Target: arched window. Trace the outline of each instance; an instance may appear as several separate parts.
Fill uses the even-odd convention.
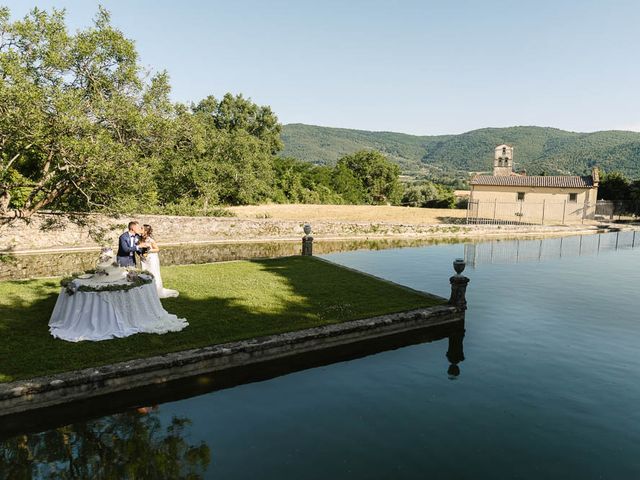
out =
[[[506,155],[506,147],[503,147],[502,151],[503,155]]]

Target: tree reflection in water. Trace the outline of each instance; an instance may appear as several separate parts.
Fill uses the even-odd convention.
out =
[[[79,420],[72,424],[40,433],[16,436],[4,441],[0,440],[0,480],[15,480],[41,478],[72,479],[198,479],[204,475],[211,461],[210,449],[205,442],[193,446],[187,441],[190,419],[174,417],[169,424],[161,422],[156,407],[142,407],[135,410],[83,422]],[[255,367],[188,378],[168,384],[144,388],[144,400],[138,397],[137,404],[153,401],[169,402],[249,382],[265,380],[297,371],[359,358],[381,352],[422,343],[448,339],[447,359],[449,363],[447,373],[452,380],[461,374],[459,364],[465,360],[463,344],[465,335],[464,320],[339,346],[307,354],[277,359]],[[22,428],[36,430],[41,423],[26,419],[15,424]],[[98,416],[105,407],[98,402],[90,404],[96,409],[93,414]]]
[[[0,479],[15,480],[38,478],[83,479],[143,479],[152,478],[197,479],[202,477],[210,462],[210,450],[205,442],[192,446],[185,438],[185,429],[191,424],[189,419],[173,417],[169,425],[164,427],[157,414],[152,408],[144,408],[85,422],[69,425],[37,434],[22,435],[0,442]]]

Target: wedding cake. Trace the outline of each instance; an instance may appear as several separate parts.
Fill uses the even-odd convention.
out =
[[[123,279],[127,274],[126,269],[118,266],[115,262],[115,254],[111,248],[102,248],[96,267],[96,272],[91,279],[96,282],[103,282],[105,283],[112,282]]]

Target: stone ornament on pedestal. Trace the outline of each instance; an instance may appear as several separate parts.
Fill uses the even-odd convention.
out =
[[[467,309],[466,294],[466,289],[470,279],[462,275],[466,265],[464,259],[456,259],[453,263],[453,267],[457,275],[450,277],[451,291],[451,296],[449,300],[449,304],[454,306],[463,311]]]
[[[313,238],[310,234],[312,230],[310,224],[306,223],[303,227],[303,230],[305,234],[302,240],[302,256],[313,256]]]

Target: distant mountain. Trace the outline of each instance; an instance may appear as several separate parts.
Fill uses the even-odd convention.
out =
[[[530,126],[522,126],[503,128],[486,128],[455,135],[419,136],[388,132],[379,132],[323,127],[301,124],[290,124],[283,127],[282,137],[285,147],[280,156],[289,156],[319,164],[334,164],[341,156],[363,149],[373,149],[378,150],[400,165],[405,174],[442,174],[463,176],[472,171],[491,171],[494,147],[505,142],[514,146],[514,162],[516,170],[526,169],[529,174],[586,174],[595,164],[607,172],[618,170],[633,178],[640,178],[640,133],[625,131],[602,131],[590,133],[576,133],[553,128]]]

